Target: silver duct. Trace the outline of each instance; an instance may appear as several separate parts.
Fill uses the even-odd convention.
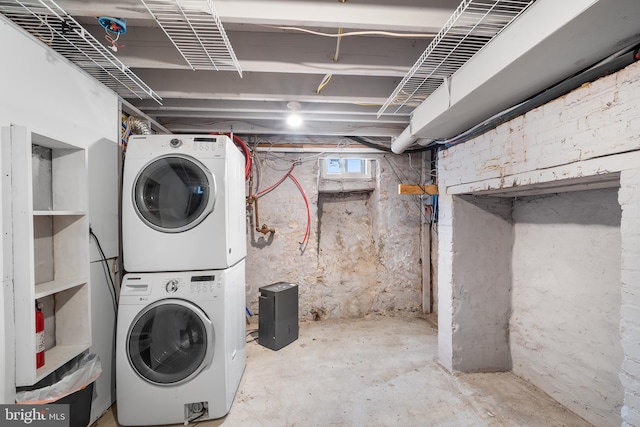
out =
[[[129,116],[127,120],[127,128],[135,134],[142,135],[150,135],[153,133],[150,126],[147,121],[135,116]]]

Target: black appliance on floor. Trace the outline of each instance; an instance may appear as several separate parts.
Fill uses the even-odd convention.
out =
[[[294,341],[298,338],[299,331],[298,314],[298,285],[283,282],[280,282],[265,286],[259,288],[259,326],[258,343],[273,350],[278,350]]]

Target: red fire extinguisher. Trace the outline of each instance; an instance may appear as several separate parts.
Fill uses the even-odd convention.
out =
[[[41,303],[36,303],[35,317],[36,331],[36,368],[41,368],[45,363],[45,348],[44,325],[44,315],[41,308]]]

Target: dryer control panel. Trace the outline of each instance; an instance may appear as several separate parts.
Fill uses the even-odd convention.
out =
[[[218,151],[218,154],[223,153],[225,146],[222,138],[205,138],[201,137],[199,138],[193,138],[193,143],[192,147],[195,152],[210,152],[212,153]]]
[[[212,159],[225,158],[229,156],[244,158],[240,150],[234,143],[229,136],[225,135],[132,135],[129,139],[129,143],[127,149],[127,159],[135,158],[150,159],[164,155],[182,154],[187,155],[191,155],[199,159]]]

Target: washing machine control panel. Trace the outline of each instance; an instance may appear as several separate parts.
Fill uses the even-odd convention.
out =
[[[182,295],[200,299],[214,300],[223,297],[223,292],[222,279],[219,275],[207,274],[207,275],[176,278],[165,281],[165,291],[169,294],[177,294],[176,296]]]
[[[192,297],[197,299],[214,300],[223,297],[223,286],[221,277],[214,275],[201,275],[203,276],[179,277],[171,278],[163,282],[164,292],[175,297],[183,297],[187,298]]]

